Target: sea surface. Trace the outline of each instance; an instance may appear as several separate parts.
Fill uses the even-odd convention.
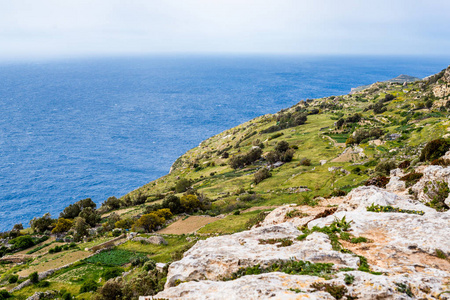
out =
[[[441,57],[387,57],[239,56],[156,56],[133,58],[79,59],[66,61],[15,63],[0,62],[0,231],[9,230],[16,222],[28,226],[29,219],[50,212],[55,219],[66,205],[90,196],[98,205],[110,196],[120,196],[167,173],[175,159],[207,138],[262,114],[273,113],[308,98],[345,94],[353,87],[389,79],[404,73],[421,78],[438,72],[448,66],[450,59]]]

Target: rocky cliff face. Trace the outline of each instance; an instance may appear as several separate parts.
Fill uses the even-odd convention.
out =
[[[314,207],[289,205],[278,208],[269,214],[260,227],[239,233],[211,238],[199,242],[185,254],[183,259],[170,265],[165,291],[158,293],[154,298],[181,299],[410,299],[450,299],[450,263],[445,257],[450,255],[450,211],[440,212],[424,205],[419,199],[415,200],[406,195],[371,186],[356,188],[343,199],[337,198],[339,205],[333,208],[327,207],[327,201],[322,201],[324,206]],[[254,275],[245,275],[234,280],[224,280],[240,269],[259,265],[263,268],[277,262],[290,260],[323,263],[333,263],[333,276],[294,275],[289,272],[273,272]],[[344,250],[335,250],[329,235],[317,230],[331,225],[336,220],[346,220],[350,227],[347,232],[353,237],[364,237],[367,241],[353,244],[350,239],[338,241]],[[450,168],[434,167],[425,167],[423,179],[412,188],[419,190],[426,180],[448,180]],[[367,211],[372,204],[398,208],[398,212]],[[309,228],[310,234],[303,239],[295,239],[304,233],[296,227]],[[297,217],[287,218],[287,212],[300,211]],[[291,240],[290,244],[282,245],[281,240]],[[271,244],[263,241],[276,241]]]

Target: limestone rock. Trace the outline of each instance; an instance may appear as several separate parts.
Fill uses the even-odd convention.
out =
[[[45,292],[36,292],[31,296],[26,299],[27,300],[34,300],[49,299],[53,299],[57,297],[58,296],[58,292],[51,290],[49,290]]]
[[[418,201],[415,201],[406,197],[395,194],[374,186],[361,186],[351,191],[346,197],[343,202],[339,207],[339,211],[345,210],[348,211],[354,210],[361,211],[367,211],[367,207],[371,206],[372,204],[386,206],[390,205],[391,206],[405,209],[422,211],[431,213],[436,211],[433,209],[425,206]]]
[[[189,250],[185,253],[183,259],[170,265],[168,273],[166,287],[174,286],[176,281],[209,280],[218,280],[229,277],[240,268],[259,264],[265,266],[277,261],[294,259],[315,262],[330,262],[338,266],[356,268],[359,262],[359,258],[332,250],[329,238],[323,233],[313,233],[301,242],[294,239],[302,233],[290,222],[277,225],[255,228],[251,230],[229,235],[210,238],[199,241]],[[294,240],[291,246],[279,247],[275,244],[260,244],[259,239],[280,239],[287,238]]]
[[[159,236],[152,236],[148,238],[142,237],[136,237],[132,239],[134,241],[141,242],[145,243],[158,245],[162,244],[166,245],[168,244],[166,240],[163,237]]]
[[[422,215],[402,213],[380,213],[357,211],[341,211],[325,218],[314,220],[308,224],[309,229],[315,226],[322,227],[331,224],[335,218],[341,219],[345,216],[347,221],[352,221],[350,232],[356,236],[367,236],[376,231],[385,237],[385,244],[399,249],[405,252],[409,252],[409,249],[416,249],[434,255],[436,250],[439,249],[450,255],[450,236],[448,230],[450,227],[450,214],[446,213],[426,213]]]
[[[430,295],[437,295],[446,290],[445,281],[428,275],[398,275],[394,276],[374,275],[358,271],[337,273],[336,278],[327,281],[320,277],[303,275],[290,275],[278,272],[255,275],[245,276],[232,281],[206,281],[182,283],[178,286],[169,288],[157,294],[154,298],[177,299],[215,299],[219,300],[248,299],[328,299],[332,300],[337,299],[325,291],[317,291],[312,284],[323,283],[338,286],[345,287],[345,295],[353,296],[357,299],[410,299],[405,293],[399,290],[399,286],[403,285],[411,290],[415,297],[428,300]],[[344,279],[346,274],[354,277],[353,284],[346,285]],[[442,299],[450,299],[445,294],[441,294]],[[141,297],[140,300],[153,299],[150,297]],[[430,299],[438,299],[436,297]]]
[[[404,181],[400,180],[400,177],[396,176],[391,176],[390,179],[389,183],[386,185],[386,189],[389,191],[394,192],[402,192],[406,190],[406,184]]]
[[[410,188],[417,194],[419,200],[423,202],[429,202],[430,200],[424,192],[424,188],[428,182],[443,181],[447,183],[450,187],[450,167],[445,167],[432,165],[426,167],[422,170],[423,176],[416,184]]]

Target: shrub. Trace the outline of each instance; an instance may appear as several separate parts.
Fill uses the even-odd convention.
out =
[[[105,270],[102,275],[102,278],[106,281],[112,278],[114,278],[122,275],[123,269],[121,268],[110,268],[106,270]]]
[[[450,190],[447,183],[444,181],[433,181],[427,183],[424,188],[424,192],[430,200],[426,205],[436,209],[438,211],[444,211],[450,208],[445,202],[446,198],[449,196]]]
[[[405,181],[406,185],[406,187],[410,187],[417,183],[423,176],[423,173],[417,173],[414,171],[400,178],[400,180]]]
[[[347,285],[349,285],[353,283],[355,278],[353,275],[349,274],[345,274],[344,281]]]
[[[80,293],[84,293],[94,291],[96,291],[98,287],[97,282],[92,279],[88,279],[90,280],[85,281],[81,287],[80,288]]]
[[[299,164],[303,166],[311,166],[311,160],[307,158],[301,158]]]
[[[46,213],[40,218],[33,218],[30,222],[30,227],[36,232],[43,232],[49,229],[50,226],[52,225],[53,221],[51,218],[51,217],[50,213]]]
[[[179,197],[178,197],[174,195],[167,195],[162,202],[162,207],[164,208],[168,208],[173,214],[177,214],[182,212],[183,211],[181,205]]]
[[[411,161],[410,160],[406,160],[402,162],[398,165],[398,168],[402,169],[406,169],[407,168],[411,165]]]
[[[394,161],[390,160],[384,160],[386,161],[382,161],[375,167],[375,171],[385,175],[389,175],[391,170],[396,168],[396,164]]]
[[[30,281],[35,284],[36,283],[40,282],[39,281],[39,277],[37,272],[34,272],[30,274],[29,277]]]
[[[332,194],[329,196],[333,197],[339,197],[347,195],[347,192],[344,191],[339,189],[334,189],[331,193]]]
[[[153,212],[149,214],[145,214],[138,219],[133,226],[133,231],[137,231],[140,227],[141,228],[147,232],[151,232],[157,228],[159,226],[165,223],[165,219],[159,216]]]
[[[259,148],[253,148],[247,153],[243,155],[237,155],[233,157],[229,160],[229,163],[232,168],[235,169],[241,168],[247,165],[249,165],[253,163],[261,158],[262,150]]]
[[[255,184],[258,184],[265,179],[266,179],[272,176],[271,172],[266,168],[262,168],[254,174],[254,180]]]
[[[136,256],[138,257],[134,257],[131,261],[131,265],[134,266],[140,266],[142,265],[149,260],[149,258],[145,256]]]
[[[342,285],[338,285],[334,284],[319,282],[315,282],[310,286],[313,288],[317,290],[318,291],[324,291],[330,294],[331,295],[336,299],[342,299],[348,291],[346,287]]]
[[[384,176],[379,176],[377,177],[372,178],[368,179],[365,183],[365,186],[372,186],[370,185],[376,186],[381,188],[385,188],[386,186],[389,182],[389,178],[388,178]]]
[[[18,275],[12,275],[8,278],[8,282],[11,284],[16,283],[18,280]]]
[[[50,282],[45,280],[39,282],[35,285],[40,288],[48,287],[50,286]]]
[[[131,218],[127,218],[125,219],[120,220],[116,222],[115,222],[114,226],[115,228],[126,229],[130,229],[132,226],[134,222]]]
[[[73,223],[73,221],[69,219],[59,218],[57,223],[56,224],[55,228],[53,228],[52,233],[58,233],[67,232],[72,227]]]
[[[156,262],[153,260],[150,259],[144,263],[143,268],[146,271],[150,271],[155,269],[156,267]]]
[[[183,178],[179,180],[178,180],[175,186],[175,190],[177,193],[181,193],[184,192],[191,187],[192,183],[191,180],[190,180]]]
[[[446,140],[441,138],[442,139],[431,140],[433,141],[428,142],[422,151],[420,157],[419,156],[420,161],[428,161],[436,159],[442,156],[448,151],[449,151],[450,146],[450,142]]]
[[[6,290],[2,289],[1,291],[0,289],[0,300],[7,299],[13,296],[8,292]]]
[[[437,158],[439,159],[434,159],[431,163],[431,165],[437,165],[441,166],[446,167],[450,165],[450,159],[449,159]]]
[[[111,197],[109,197],[102,205],[107,207],[111,210],[120,208],[121,204],[120,200],[113,196]]]
[[[20,236],[9,241],[9,243],[13,245],[14,247],[14,249],[26,249],[35,245],[32,238],[28,235],[24,236]]]
[[[180,203],[184,211],[189,211],[187,212],[193,211],[201,207],[201,203],[196,195],[185,195],[180,198]]]

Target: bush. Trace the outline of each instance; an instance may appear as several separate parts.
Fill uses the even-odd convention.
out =
[[[402,169],[406,169],[407,168],[411,165],[411,161],[410,160],[406,160],[402,162],[398,165],[398,168]]]
[[[389,175],[391,170],[396,168],[397,165],[396,165],[395,161],[389,160],[385,160],[387,161],[382,161],[375,167],[375,171],[385,175]]]
[[[71,228],[73,224],[73,220],[61,218],[59,218],[57,223],[56,224],[55,228],[53,228],[52,233],[58,233],[67,232]]]
[[[196,195],[185,195],[180,198],[180,203],[184,211],[190,212],[200,208],[201,204],[201,203]]]
[[[192,183],[191,180],[190,180],[183,178],[179,180],[178,181],[175,186],[175,190],[177,193],[181,193],[184,192],[191,187]]]
[[[121,204],[120,200],[113,196],[111,197],[110,197],[102,204],[107,207],[108,207],[108,209],[112,210],[120,208]]]
[[[299,164],[303,166],[311,166],[311,160],[307,158],[301,158]]]
[[[162,202],[162,207],[164,208],[168,208],[173,214],[177,214],[182,212],[183,211],[181,205],[179,197],[178,197],[174,195],[167,195]]]
[[[436,159],[442,156],[448,151],[449,151],[450,146],[450,142],[444,139],[437,139],[429,142],[426,145],[423,149],[420,156],[420,161],[428,161]]]
[[[48,287],[50,286],[50,282],[45,280],[39,282],[35,285],[40,288]]]
[[[344,191],[339,189],[336,189],[332,191],[331,196],[334,197],[339,197],[347,195],[347,192]]]
[[[249,165],[253,163],[261,158],[262,150],[259,148],[254,148],[247,153],[248,154],[233,156],[229,161],[230,166],[234,169],[242,168],[243,167],[247,165]]]
[[[138,219],[133,226],[133,231],[135,231],[141,228],[147,232],[151,232],[157,228],[159,226],[164,224],[165,223],[165,219],[159,216],[153,212],[149,214],[145,214]]]
[[[254,174],[254,180],[255,184],[258,184],[265,179],[266,179],[272,176],[271,172],[266,168],[262,168]]]
[[[35,245],[32,238],[28,235],[24,236],[21,236],[11,240],[8,242],[14,246],[14,249],[26,249]]]
[[[39,277],[37,272],[34,272],[30,274],[29,277],[30,281],[33,283],[38,283],[39,281]]]
[[[96,291],[98,287],[97,282],[92,279],[88,279],[90,280],[85,281],[81,287],[80,289],[80,293],[84,293],[94,291]]]
[[[150,259],[151,260],[146,261],[143,266],[144,271],[150,271],[155,269],[156,267],[156,263],[155,261]]]
[[[410,187],[417,183],[423,176],[423,173],[417,173],[414,171],[400,178],[400,180],[405,181],[406,185],[406,187]]]
[[[1,291],[0,289],[0,300],[7,299],[13,296],[8,292],[7,291],[2,289]]]
[[[16,283],[18,280],[18,275],[12,275],[8,278],[8,282],[11,284]]]
[[[112,278],[114,278],[122,275],[123,271],[123,269],[121,268],[110,268],[106,270],[105,270],[102,275],[102,278],[106,281]]]
[[[439,159],[434,159],[431,163],[431,165],[438,165],[444,167],[446,167],[450,165],[450,159],[449,159],[437,158]]]
[[[384,176],[380,176],[372,178],[368,179],[365,183],[365,186],[371,186],[371,185],[382,188],[385,188],[386,186],[389,182],[389,178],[388,178]]]

